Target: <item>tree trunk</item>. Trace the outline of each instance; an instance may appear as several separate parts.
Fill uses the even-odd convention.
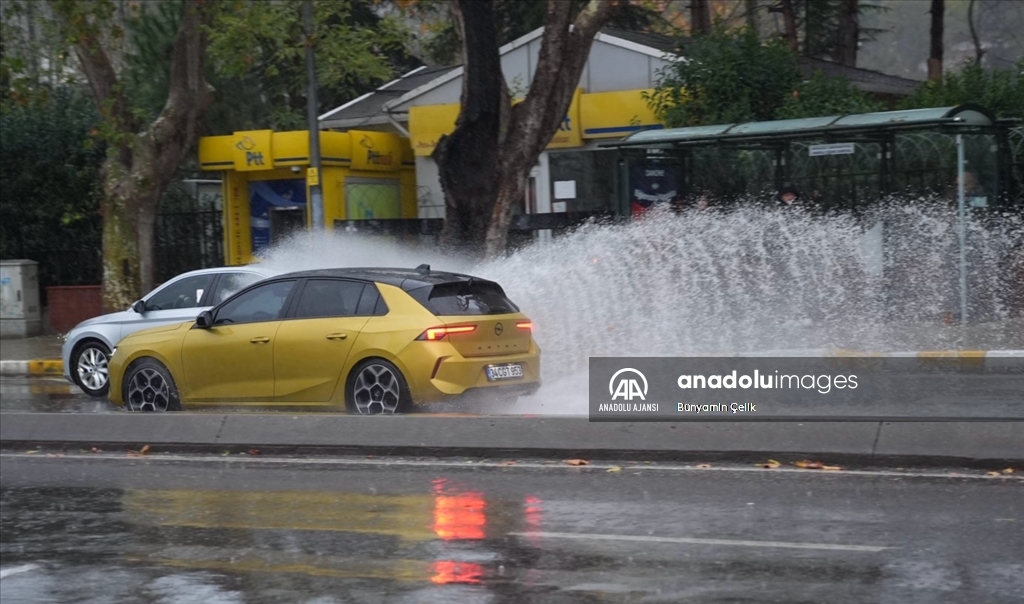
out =
[[[842,0],[839,8],[837,61],[844,66],[855,67],[857,58],[859,35],[859,0]]]
[[[574,21],[572,17],[573,3],[557,0],[549,0],[538,61],[528,93],[521,103],[511,106],[500,64],[492,2],[477,0],[456,0],[453,4],[464,33],[465,62],[460,112],[454,132],[441,138],[432,156],[438,164],[441,185],[445,195],[446,219],[441,236],[441,245],[458,248],[474,255],[499,256],[505,252],[510,221],[515,207],[523,202],[526,180],[539,155],[550,141],[568,111],[595,35],[610,16],[616,0],[589,0]]]
[[[576,18],[572,20],[571,3],[560,0],[549,0],[547,16],[537,65],[529,91],[523,102],[513,106],[507,126],[507,136],[502,145],[500,156],[501,176],[486,239],[486,255],[491,258],[503,255],[507,248],[508,230],[515,207],[524,201],[525,187],[530,171],[566,116],[588,58],[594,37],[610,17],[615,0],[590,0]]]
[[[139,263],[140,259],[138,240],[138,211],[137,196],[131,184],[130,171],[121,163],[120,153],[111,149],[103,167],[103,189],[104,195],[101,206],[103,225],[102,239],[103,275],[102,284],[103,304],[105,311],[125,310],[138,298],[141,290]]]
[[[945,0],[932,0],[930,12],[931,16],[930,41],[930,56],[928,62],[928,80],[934,82],[941,82],[943,74],[943,62],[944,46],[943,42],[944,34],[944,16]]]
[[[99,31],[90,20],[96,17],[75,11],[89,10],[85,4],[54,4],[68,33],[75,41],[75,49],[95,101],[104,119],[110,151],[104,165],[104,198],[101,205],[103,220],[103,298],[106,309],[124,309],[154,286],[154,229],[160,198],[174,177],[178,168],[192,150],[197,134],[199,120],[212,101],[212,92],[203,75],[206,43],[204,28],[210,22],[205,0],[189,0],[183,4],[183,14],[172,49],[168,98],[158,117],[142,129],[105,48]]]
[[[453,11],[464,33],[465,58],[460,112],[453,133],[441,137],[432,155],[438,165],[440,182],[445,198],[446,218],[440,239],[442,246],[459,249],[474,256],[482,253],[493,201],[497,194],[500,171],[498,160],[502,109],[500,92],[503,83],[493,7],[490,1],[460,0],[453,4]]]
[[[709,0],[691,0],[690,4],[691,16],[691,36],[704,35],[711,33],[712,26],[710,12]]]

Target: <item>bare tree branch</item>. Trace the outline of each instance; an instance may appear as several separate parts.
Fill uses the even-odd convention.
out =
[[[126,98],[120,89],[118,76],[114,66],[104,46],[103,33],[97,23],[84,11],[73,3],[50,0],[50,6],[53,13],[58,19],[62,34],[73,42],[73,48],[90,88],[91,93],[100,112],[113,119],[121,130],[133,130],[137,123]]]
[[[975,27],[974,14],[975,0],[970,0],[968,8],[968,22],[973,43],[976,51],[975,60],[975,64],[980,66],[985,52],[983,48]]]

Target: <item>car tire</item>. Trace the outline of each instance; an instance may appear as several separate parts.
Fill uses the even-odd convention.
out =
[[[356,365],[350,373],[346,381],[345,398],[346,409],[349,413],[362,415],[406,413],[412,408],[412,396],[407,382],[400,370],[392,363],[383,359],[375,358],[363,361]]]
[[[173,377],[163,364],[151,358],[145,358],[135,361],[126,372],[122,387],[123,393],[124,409],[130,411],[168,412],[181,410],[180,398]]]
[[[110,350],[104,343],[97,340],[88,340],[77,345],[70,356],[71,367],[70,374],[75,384],[88,395],[94,397],[105,397],[109,389],[109,380],[108,365],[111,354]]]

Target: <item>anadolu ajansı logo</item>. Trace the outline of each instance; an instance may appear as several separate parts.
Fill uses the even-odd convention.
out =
[[[613,401],[620,398],[626,401],[632,401],[635,397],[644,401],[648,391],[648,383],[644,374],[638,370],[631,368],[623,368],[616,372],[611,378],[609,382],[609,393]],[[630,372],[635,377],[629,377]]]

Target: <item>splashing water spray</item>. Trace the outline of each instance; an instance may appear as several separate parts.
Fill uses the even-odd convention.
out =
[[[942,320],[958,309],[958,244],[953,212],[937,203],[897,201],[878,207],[868,215],[819,217],[792,211],[746,207],[731,211],[657,211],[629,224],[587,224],[547,244],[527,246],[501,259],[483,262],[446,255],[431,246],[404,246],[385,238],[303,233],[269,250],[262,262],[280,270],[367,266],[411,267],[428,262],[434,269],[468,273],[497,281],[535,324],[542,357],[544,387],[535,396],[519,400],[515,412],[586,413],[587,365],[589,356],[667,356],[758,353],[790,355],[826,350],[884,351],[957,346],[964,334]],[[1001,216],[996,227],[977,218],[969,223],[970,295],[973,319],[1001,325],[993,330],[993,343],[1023,346],[1024,332],[1019,321],[1007,327],[1009,290],[1007,267],[1021,253],[1024,239],[1020,216]]]

